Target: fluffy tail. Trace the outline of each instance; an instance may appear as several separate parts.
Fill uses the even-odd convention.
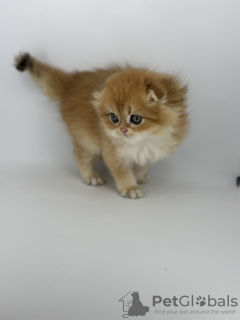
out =
[[[24,53],[18,55],[15,59],[15,65],[16,69],[22,72],[26,70],[30,73],[33,78],[37,83],[44,91],[46,95],[53,99],[57,100],[61,100],[69,87],[70,82],[70,78],[69,74],[45,64],[42,63],[28,53]]]

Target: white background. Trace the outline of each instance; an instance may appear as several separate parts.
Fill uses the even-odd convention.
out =
[[[239,19],[240,5],[239,0],[144,0],[87,1],[61,0],[0,0],[0,86],[1,94],[0,119],[0,320],[34,320],[121,319],[123,313],[120,298],[130,291],[139,290],[141,301],[151,309],[144,319],[240,319],[240,307],[232,308],[214,307],[216,311],[235,309],[235,314],[221,315],[179,315],[181,308],[172,307],[164,309],[178,311],[178,315],[166,316],[155,315],[151,297],[160,294],[163,298],[184,295],[210,295],[216,298],[237,298],[240,304],[239,274],[240,266],[239,250],[240,232],[240,195],[235,183],[240,157],[240,125],[239,87],[240,25]],[[151,67],[157,70],[180,73],[189,85],[189,110],[191,117],[191,131],[185,142],[173,156],[153,166],[150,171],[150,181],[144,188],[145,198],[134,201],[120,198],[116,192],[113,181],[106,169],[100,164],[100,169],[108,182],[104,187],[92,188],[82,184],[73,159],[71,141],[58,113],[57,105],[47,99],[27,75],[16,72],[12,65],[14,54],[26,50],[45,62],[67,70],[79,69],[83,70],[105,66],[113,62],[123,63],[128,62],[137,66]],[[195,307],[199,311],[212,309]]]

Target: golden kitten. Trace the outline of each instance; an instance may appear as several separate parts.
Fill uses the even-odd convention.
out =
[[[44,90],[46,95],[59,101],[61,114],[73,139],[75,156],[83,181],[87,184],[95,186],[104,184],[103,180],[94,168],[94,159],[101,155],[115,180],[117,188],[121,196],[129,198],[141,198],[143,194],[139,184],[147,182],[147,170],[151,164],[171,154],[178,146],[187,132],[188,120],[186,109],[186,95],[187,89],[178,78],[171,75],[158,73],[142,68],[124,67],[113,67],[106,69],[97,69],[92,71],[67,73],[42,63],[27,53],[19,55],[15,61],[16,68],[20,71],[27,70],[38,84]]]

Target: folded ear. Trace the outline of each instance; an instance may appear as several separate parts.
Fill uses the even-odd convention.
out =
[[[163,74],[159,74],[157,77],[155,74],[155,76],[151,78],[145,79],[145,84],[146,90],[149,96],[149,102],[153,102],[157,100],[161,100],[162,104],[168,102],[168,105],[174,104],[180,104],[185,102],[187,90],[187,86],[183,84],[180,78],[176,76]]]
[[[96,91],[92,93],[92,96],[93,100],[92,98],[91,102],[94,107],[94,108],[98,108],[100,103],[99,99],[101,94],[101,92],[97,91]]]
[[[144,80],[144,82],[145,86],[148,97],[149,102],[153,102],[162,100],[163,103],[166,102],[166,90],[162,82],[155,79],[148,78]]]
[[[92,95],[94,99],[98,100],[97,99],[99,98],[100,94],[100,92],[96,91],[94,91]]]

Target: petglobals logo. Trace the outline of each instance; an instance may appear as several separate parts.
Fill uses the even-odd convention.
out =
[[[237,307],[239,306],[238,299],[229,295],[230,294],[220,297],[211,294],[205,295],[183,295],[179,296],[175,295],[171,296],[155,295],[146,296],[140,298],[139,292],[135,291],[130,291],[117,301],[122,302],[122,317],[126,318],[138,316],[147,316],[152,318],[166,316],[192,315],[190,316],[202,315],[234,315],[238,313]]]
[[[189,295],[184,295],[180,297],[173,296],[172,298],[164,298],[161,296],[156,296],[153,296],[153,307],[163,305],[161,306],[168,307],[194,307],[198,306],[202,307],[206,306],[207,307],[234,307],[238,306],[237,298],[231,298],[228,294],[227,296],[223,298],[219,298],[213,297],[210,295],[206,296],[208,297],[203,296],[199,296],[195,297],[194,295],[188,296]]]

